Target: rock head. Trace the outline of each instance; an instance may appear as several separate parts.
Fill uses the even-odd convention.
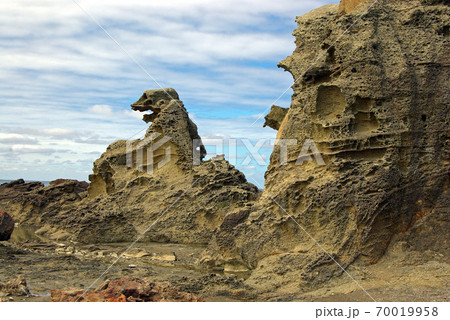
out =
[[[143,119],[146,123],[153,122],[154,120],[161,111],[170,104],[171,101],[179,101],[179,97],[177,92],[171,88],[165,89],[158,89],[145,91],[140,99],[131,105],[133,111],[138,111],[143,112],[147,111],[151,111],[154,113],[144,115]]]

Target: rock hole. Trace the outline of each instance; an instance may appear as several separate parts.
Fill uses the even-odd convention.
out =
[[[328,49],[327,53],[326,62],[329,63],[334,64],[336,62],[335,55],[335,51],[336,51],[335,47],[332,47]]]
[[[347,103],[343,94],[342,93],[340,88],[336,86],[320,86],[318,90],[317,98],[316,103],[316,115],[319,120],[327,120],[329,121],[337,119],[337,115],[343,114],[346,108]]]
[[[443,29],[443,35],[445,36],[449,36],[450,34],[450,26],[446,25],[448,26],[444,26]]]

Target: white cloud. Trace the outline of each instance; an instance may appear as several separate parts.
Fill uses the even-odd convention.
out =
[[[37,139],[34,137],[32,137],[20,134],[12,133],[0,133],[0,143],[13,144],[33,144],[37,143]]]
[[[12,134],[17,134],[22,133],[28,135],[26,136],[35,141],[37,140],[34,136],[46,137],[57,138],[71,138],[77,135],[76,131],[72,129],[62,128],[46,128],[42,129],[32,128],[12,128]],[[50,117],[50,115],[44,115],[46,118]]]
[[[143,116],[143,113],[138,111],[129,110],[125,110],[124,112],[123,110],[123,114],[132,118],[142,120]]]
[[[43,153],[48,154],[56,152],[56,150],[54,149],[42,146],[30,145],[15,145],[11,146],[11,152],[22,153]]]
[[[72,135],[76,132],[75,131],[70,129],[58,128],[51,128],[49,129],[44,129],[40,131],[38,131],[38,134],[46,136],[57,137],[64,137]]]
[[[91,111],[97,114],[103,115],[106,116],[110,116],[112,113],[112,107],[108,105],[95,105],[88,109]]]

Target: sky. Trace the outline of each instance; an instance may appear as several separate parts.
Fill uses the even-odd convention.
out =
[[[277,67],[277,63],[291,54],[295,47],[292,32],[296,27],[295,18],[322,5],[340,2],[329,0],[163,0],[144,1],[132,0],[1,0],[0,5],[0,179],[10,180],[20,178],[45,181],[61,178],[70,178],[87,181],[95,160],[116,140],[142,138],[148,125],[141,120],[142,114],[131,111],[130,104],[137,100],[145,90],[171,87],[176,89],[191,118],[197,124],[201,138],[248,139],[253,147],[260,138],[268,141],[260,150],[264,164],[254,158],[245,143],[239,144],[237,160],[232,164],[245,173],[249,181],[263,185],[265,172],[271,151],[270,140],[275,138],[276,132],[269,128],[263,128],[263,115],[268,112],[272,103],[289,108],[292,90],[281,96],[293,83],[292,76]],[[215,148],[207,147],[208,152],[214,156]]]

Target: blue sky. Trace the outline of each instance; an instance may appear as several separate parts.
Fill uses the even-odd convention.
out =
[[[292,83],[291,75],[276,67],[277,63],[292,53],[294,46],[292,31],[296,28],[295,17],[323,5],[340,1],[256,0],[173,0],[136,1],[101,0],[77,1],[86,13],[73,0],[6,0],[0,3],[0,179],[50,180],[63,177],[87,180],[92,170],[92,163],[115,140],[141,137],[147,125],[140,119],[142,115],[131,111],[129,105],[140,97],[143,91],[158,88],[157,84],[150,78],[91,19],[86,12],[97,20],[143,68],[163,86],[176,88],[203,138],[223,138],[274,139],[276,132],[269,128],[262,128],[263,118],[252,125]],[[246,152],[245,148],[240,148],[236,166],[250,178],[263,185],[263,176],[267,165],[242,164]],[[289,107],[291,91],[290,89],[276,104]],[[263,149],[266,158],[270,155],[270,146]]]

